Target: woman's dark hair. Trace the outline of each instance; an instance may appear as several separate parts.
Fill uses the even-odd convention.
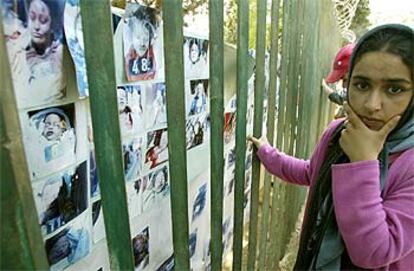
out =
[[[411,29],[411,33],[405,29],[388,28],[384,28],[382,31],[380,30],[374,33],[365,39],[356,50],[354,54],[352,68],[356,65],[363,55],[369,52],[378,52],[376,51],[391,53],[400,56],[404,64],[406,64],[409,69],[413,70],[414,60],[414,42],[412,30]]]

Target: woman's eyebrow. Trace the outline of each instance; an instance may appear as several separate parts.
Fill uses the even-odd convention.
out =
[[[367,76],[353,75],[352,78],[353,80],[357,79],[355,80],[363,80],[370,81],[370,78],[366,77]]]
[[[413,83],[409,80],[404,78],[387,78],[385,79],[381,80],[390,83],[394,83],[411,84]],[[371,81],[371,79],[365,76],[357,75],[353,76],[352,75],[353,80],[360,80]]]
[[[411,84],[412,82],[406,79],[402,78],[390,78],[383,81],[385,81],[391,83],[400,83]]]

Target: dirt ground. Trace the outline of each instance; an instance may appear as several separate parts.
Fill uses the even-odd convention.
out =
[[[297,254],[297,251],[299,243],[299,236],[303,217],[304,213],[304,209],[303,207],[299,215],[296,223],[295,230],[292,234],[284,256],[279,263],[279,271],[289,271],[293,270]],[[242,270],[247,270],[247,262],[248,254],[247,250],[248,244],[248,227],[244,227],[243,248],[243,259]],[[228,271],[232,271],[232,253],[229,253],[225,259],[224,258],[223,270]],[[261,210],[260,206],[258,210]],[[259,204],[261,205],[261,201]],[[259,215],[260,218],[260,212]]]

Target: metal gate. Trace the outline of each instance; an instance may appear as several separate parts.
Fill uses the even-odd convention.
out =
[[[271,18],[270,75],[267,120],[267,138],[284,152],[303,158],[308,157],[320,132],[329,120],[330,108],[320,88],[320,80],[329,69],[331,57],[339,44],[339,34],[334,23],[331,0],[272,0],[257,0],[256,72],[254,118],[254,136],[259,137],[262,132],[265,79],[264,70],[266,43],[266,19]],[[107,123],[118,123],[115,79],[110,2],[82,0],[83,26],[93,128],[96,135],[94,139],[99,172],[102,202],[105,218],[105,226],[112,270],[133,270],[133,260],[122,164],[119,131],[107,130]],[[1,164],[1,269],[13,269],[40,270],[49,268],[38,223],[21,135],[21,131],[9,66],[5,46],[4,34],[1,26],[0,40],[1,72],[0,98]],[[163,2],[165,72],[166,76],[168,132],[170,165],[171,191],[171,200],[175,270],[190,270],[188,245],[189,241],[188,222],[184,95],[183,36],[182,1],[169,0]],[[253,161],[251,196],[247,270],[276,270],[305,197],[305,191],[276,181],[268,174],[264,174],[263,201],[259,205],[259,181],[261,174],[260,163],[256,157]],[[222,270],[223,164],[223,91],[224,9],[222,0],[209,0],[210,29],[211,137],[211,240],[212,270]],[[247,88],[248,77],[247,68],[249,29],[249,0],[238,0],[237,41],[237,87],[236,166],[234,217],[233,270],[242,270],[244,254],[242,245],[243,233],[243,187],[245,175]],[[276,81],[278,54],[281,54],[280,93],[276,104]]]

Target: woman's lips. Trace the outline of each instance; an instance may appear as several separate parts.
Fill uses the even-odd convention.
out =
[[[375,130],[377,130],[381,129],[383,125],[383,121],[376,119],[369,118],[365,117],[360,117],[361,119],[368,128]]]

